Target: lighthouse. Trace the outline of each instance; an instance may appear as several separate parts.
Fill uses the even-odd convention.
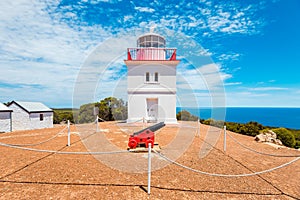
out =
[[[137,48],[127,48],[127,60],[124,61],[127,67],[128,72],[127,75],[128,86],[127,90],[128,98],[128,117],[127,121],[128,123],[145,119],[149,122],[164,122],[167,124],[177,123],[176,114],[176,67],[180,61],[176,59],[176,48],[166,48],[166,39],[162,36],[151,32],[140,36],[137,40]]]

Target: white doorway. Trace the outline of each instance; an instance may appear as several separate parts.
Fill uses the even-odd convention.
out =
[[[147,103],[147,120],[150,122],[157,122],[158,114],[158,98],[148,98],[146,99]]]

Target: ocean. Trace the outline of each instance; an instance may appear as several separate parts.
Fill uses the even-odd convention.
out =
[[[217,120],[224,120],[228,122],[246,123],[251,121],[255,121],[265,126],[280,127],[295,129],[300,129],[300,108],[265,108],[261,107],[257,108],[253,107],[239,107],[217,108],[183,108],[177,107],[177,113],[182,110],[186,110],[192,114],[197,116],[202,119],[206,119],[213,118]]]

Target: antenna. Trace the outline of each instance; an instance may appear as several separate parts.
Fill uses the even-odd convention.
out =
[[[150,33],[153,33],[155,28],[158,26],[156,24],[152,24],[154,25],[151,25],[150,29]]]

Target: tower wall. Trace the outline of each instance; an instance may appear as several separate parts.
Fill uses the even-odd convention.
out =
[[[124,61],[127,66],[128,71],[127,75],[128,85],[127,91],[128,95],[128,118],[127,122],[133,122],[141,120],[144,118],[148,121],[154,122],[177,123],[176,116],[176,67],[180,61],[176,59],[176,49],[169,49],[164,47],[166,43],[164,37],[154,33],[150,33],[139,37],[137,43],[138,48],[128,48],[127,55],[129,59]]]

